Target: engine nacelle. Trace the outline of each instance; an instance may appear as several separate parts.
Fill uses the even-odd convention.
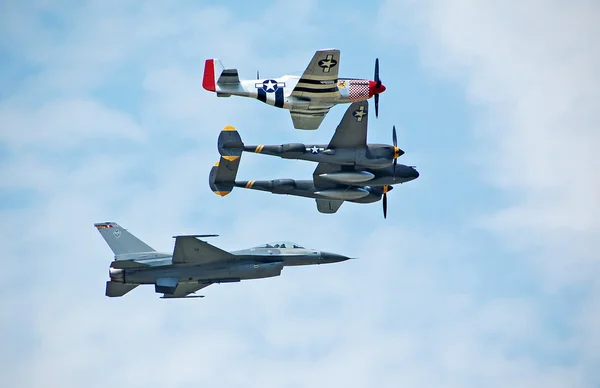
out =
[[[369,195],[369,191],[363,188],[355,187],[350,187],[346,188],[341,188],[329,189],[321,190],[314,193],[320,195],[327,198],[345,200],[352,200],[362,198]]]
[[[340,171],[334,172],[320,174],[319,176],[339,183],[346,183],[348,184],[365,182],[370,180],[374,178],[374,174],[366,171]]]
[[[392,146],[381,144],[370,144],[366,147],[356,152],[356,156],[355,163],[357,166],[361,166],[369,168],[383,168],[392,165],[393,161],[394,150]]]
[[[305,152],[306,152],[306,147],[304,144],[300,143],[288,143],[282,145],[282,152],[285,153],[294,153],[301,154]]]
[[[286,191],[294,189],[296,187],[296,183],[295,180],[291,179],[275,179],[277,180],[273,180],[273,190],[276,191]]]

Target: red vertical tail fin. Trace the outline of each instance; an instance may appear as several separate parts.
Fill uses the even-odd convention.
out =
[[[205,62],[204,73],[202,85],[205,90],[213,92],[216,92],[215,61],[214,59],[207,59]]]

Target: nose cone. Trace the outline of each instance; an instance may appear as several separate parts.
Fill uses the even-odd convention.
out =
[[[394,146],[393,149],[393,158],[397,158],[405,154],[405,152],[403,150],[396,146]]]
[[[327,263],[333,263],[345,261],[350,259],[351,258],[345,256],[333,253],[321,251],[321,258],[320,262],[324,264]]]
[[[382,84],[381,83],[378,87],[376,82],[370,80],[369,83],[369,98],[373,96],[374,95],[379,94],[385,91],[386,89],[386,87]]]
[[[394,182],[398,183],[402,183],[411,181],[418,178],[420,174],[414,167],[398,164],[393,171],[394,175]]]
[[[412,179],[414,179],[418,178],[420,174],[419,173],[414,167],[410,167],[412,176]]]

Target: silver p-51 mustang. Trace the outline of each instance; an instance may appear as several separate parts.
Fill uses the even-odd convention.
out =
[[[379,76],[379,62],[376,58],[375,65],[374,80],[350,78],[339,78],[338,73],[340,58],[340,51],[336,49],[324,49],[316,52],[302,76],[286,75],[279,78],[259,79],[257,73],[257,79],[244,80],[239,78],[238,69],[225,69],[219,59],[207,59],[205,63],[203,82],[203,88],[208,91],[216,93],[218,97],[239,96],[253,98],[273,106],[290,110],[293,124],[296,129],[317,129],[330,109],[337,104],[349,103],[366,100],[374,96],[376,116],[378,116],[379,94],[386,90]]]

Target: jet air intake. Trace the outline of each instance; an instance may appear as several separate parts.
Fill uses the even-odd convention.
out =
[[[321,177],[333,181],[340,183],[348,183],[350,184],[355,183],[359,183],[363,182],[368,181],[374,178],[374,174],[366,171],[340,171],[338,172],[325,173],[318,175]]]
[[[336,189],[328,189],[315,192],[315,194],[325,197],[334,199],[349,200],[357,199],[362,198],[369,195],[369,191],[363,188],[355,187],[344,188]]]

